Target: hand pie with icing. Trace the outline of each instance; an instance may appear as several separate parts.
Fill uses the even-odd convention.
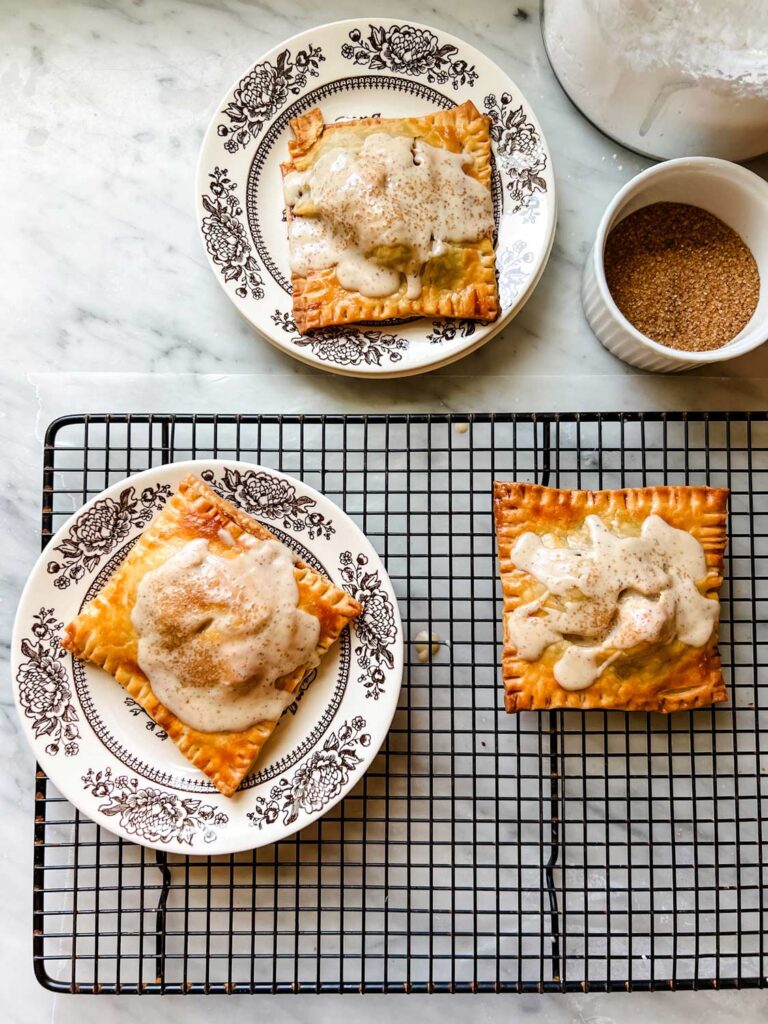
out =
[[[351,595],[293,556],[264,526],[223,499],[201,480],[190,474],[151,523],[103,589],[67,627],[61,644],[76,656],[105,669],[176,743],[183,755],[208,776],[224,795],[232,795],[253,765],[302,679],[316,666],[343,630],[363,609]]]
[[[378,117],[326,124],[318,107],[290,121],[295,137],[289,144],[291,161],[282,165],[291,259],[294,321],[300,333],[333,325],[434,315],[493,321],[499,313],[495,268],[489,120],[470,102],[423,117],[384,119]]]
[[[727,490],[705,487],[665,486],[607,491],[560,490],[532,484],[496,482],[494,486],[494,510],[504,603],[503,679],[507,712],[561,708],[636,710],[670,712],[705,706],[727,698],[717,646],[720,590],[726,541]]]

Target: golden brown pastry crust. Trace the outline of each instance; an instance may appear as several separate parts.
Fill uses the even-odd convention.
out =
[[[475,244],[455,247],[456,271],[454,284],[449,290],[424,275],[421,295],[413,300],[407,297],[404,282],[399,292],[384,298],[372,298],[341,288],[334,268],[311,272],[307,277],[292,274],[294,320],[301,335],[322,327],[365,321],[374,321],[421,316],[440,316],[491,321],[498,317],[499,307],[495,271],[495,257],[492,240],[487,238]],[[471,158],[466,172],[491,188],[491,147],[488,117],[480,113],[470,100],[459,106],[422,117],[388,119],[372,118],[326,124],[317,107],[290,121],[295,138],[288,143],[292,161],[281,165],[283,174],[307,170],[324,149],[358,139],[373,132],[418,138],[433,146],[467,154]],[[293,214],[289,207],[287,214],[289,224]]]
[[[158,700],[137,661],[138,638],[130,621],[139,583],[146,573],[160,566],[191,540],[205,538],[216,555],[235,558],[242,549],[229,546],[218,537],[223,528],[236,540],[243,532],[264,540],[276,538],[258,522],[220,497],[199,478],[191,474],[179,484],[178,490],[144,532],[110,581],[67,627],[61,644],[76,656],[107,670],[175,742],[184,756],[208,776],[224,795],[232,795],[252,766],[277,723],[265,720],[242,732],[203,732],[190,728]],[[343,628],[363,610],[358,601],[299,560],[295,570],[299,593],[299,606],[320,620],[320,636],[316,653],[321,658],[338,637]],[[277,681],[280,688],[293,692],[309,670],[305,666]]]
[[[615,661],[590,687],[579,691],[564,690],[554,678],[553,669],[563,645],[555,644],[546,649],[540,659],[532,663],[520,658],[506,635],[506,615],[541,594],[545,588],[528,573],[513,566],[510,553],[517,537],[527,531],[564,540],[568,533],[579,528],[588,514],[596,514],[617,533],[636,534],[646,518],[654,513],[676,528],[688,531],[702,544],[711,573],[702,594],[716,599],[723,576],[728,490],[704,487],[665,486],[607,491],[560,490],[532,484],[495,482],[494,487],[494,510],[504,602],[505,634],[502,667],[507,712],[553,708],[610,709],[671,712],[709,705],[727,698],[717,647],[717,629],[703,648],[692,648],[675,639],[657,648]]]

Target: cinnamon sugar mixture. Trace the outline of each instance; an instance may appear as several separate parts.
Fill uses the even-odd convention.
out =
[[[629,215],[610,232],[606,243],[604,262],[607,283],[613,299],[626,318],[645,336],[671,348],[692,351],[708,351],[721,347],[737,335],[749,321],[757,305],[760,288],[759,272],[753,255],[737,233],[712,214],[694,205],[659,201]]]

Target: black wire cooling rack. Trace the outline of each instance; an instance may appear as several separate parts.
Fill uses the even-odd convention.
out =
[[[359,787],[321,821],[277,845],[246,854],[204,859],[152,853],[116,838],[73,810],[40,771],[37,776],[34,867],[34,964],[40,982],[59,992],[561,991],[762,986],[767,985],[768,697],[766,663],[768,580],[768,419],[765,414],[685,414],[406,416],[71,416],[52,423],[45,441],[42,543],[86,499],[126,475],[166,461],[215,456],[258,462],[299,476],[348,510],[381,553],[397,591],[407,639],[426,629],[438,633],[441,650],[426,666],[409,642],[401,701],[387,743]],[[732,490],[728,557],[722,601],[721,650],[731,698],[727,705],[675,716],[604,711],[504,714],[499,668],[501,612],[490,499],[494,477],[591,488],[669,483],[723,484]]]

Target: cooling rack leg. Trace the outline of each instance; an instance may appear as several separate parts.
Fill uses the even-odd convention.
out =
[[[561,981],[559,910],[554,877],[554,869],[558,862],[560,849],[560,826],[559,813],[560,801],[559,746],[560,718],[557,712],[549,711],[549,746],[550,788],[550,854],[544,866],[544,875],[550,911],[552,975],[554,982]],[[547,420],[541,424],[541,454],[540,483],[545,486],[550,485],[553,451],[551,423]],[[556,449],[554,455],[557,460]]]
[[[170,463],[172,458],[171,427],[169,420],[165,419],[162,423],[161,432],[161,460],[163,464]]]
[[[552,975],[555,982],[561,981],[559,910],[554,877],[554,869],[558,862],[560,849],[560,820],[559,816],[560,798],[559,754],[559,713],[550,710],[549,714],[550,770],[550,852],[545,867],[545,878],[550,910]]]
[[[167,853],[160,851],[155,851],[155,858],[162,877],[162,886],[157,904],[155,933],[156,937],[155,949],[156,965],[156,983],[162,985],[165,977],[166,931],[166,909],[171,883],[171,872],[167,862]]]

